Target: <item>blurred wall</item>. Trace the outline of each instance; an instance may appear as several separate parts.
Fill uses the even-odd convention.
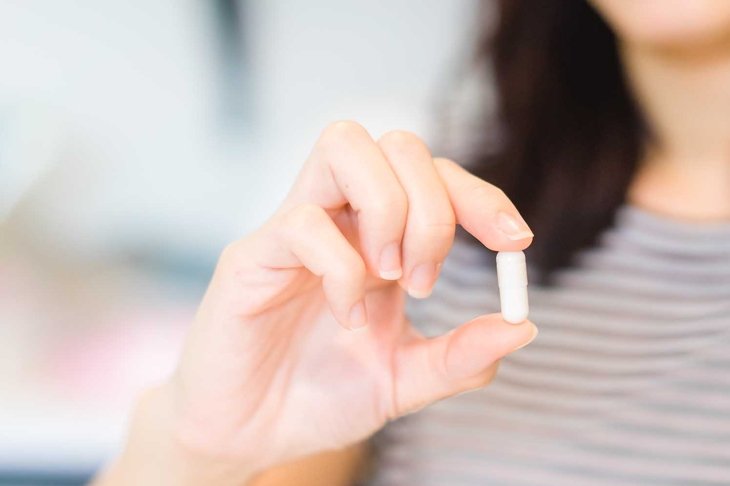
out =
[[[202,261],[204,277],[221,246],[260,225],[283,197],[321,129],[332,120],[347,118],[361,121],[375,136],[392,128],[409,129],[435,139],[436,102],[451,84],[454,71],[469,58],[476,0],[248,0],[237,4],[242,14],[240,46],[229,51],[241,59],[222,56],[221,1],[174,0],[4,0],[0,8],[0,271],[22,277],[23,301],[0,285],[0,305],[29,302],[29,309],[0,309],[0,327],[1,356],[0,392],[0,468],[88,470],[112,453],[123,438],[126,414],[137,386],[165,371],[175,358],[168,330],[156,331],[161,315],[152,302],[160,293],[136,279],[125,281],[88,281],[84,273],[70,277],[97,308],[103,305],[101,286],[114,302],[123,300],[117,289],[140,295],[121,306],[123,317],[110,313],[120,332],[95,333],[93,316],[89,327],[62,332],[52,327],[63,320],[51,305],[55,320],[46,320],[33,306],[47,295],[36,287],[48,279],[40,259],[29,274],[26,260],[2,259],[5,239],[12,235],[19,253],[30,246],[73,269],[87,262],[105,262],[148,247],[161,258],[176,252]],[[58,369],[55,359],[64,364],[65,379],[72,384],[103,383],[106,395],[91,388],[60,393],[53,379],[37,370]],[[177,301],[170,322],[184,323],[194,302]],[[241,66],[242,76],[231,86],[226,61]],[[231,117],[225,103],[241,103],[246,112]],[[67,294],[57,292],[51,298],[68,307]],[[36,355],[20,346],[37,344]],[[34,322],[32,333],[21,315]]]
[[[407,128],[429,135],[433,103],[447,79],[450,68],[468,53],[461,43],[470,36],[473,1],[403,0],[388,1],[284,0],[249,1],[244,3],[245,76],[250,112],[235,126],[221,116],[217,34],[212,2],[185,0],[74,1],[20,0],[0,4],[0,30],[4,40],[0,45],[0,116],[7,127],[23,119],[27,146],[13,148],[12,159],[0,162],[0,178],[14,171],[13,165],[45,166],[46,179],[32,210],[37,238],[50,239],[66,251],[87,255],[106,252],[140,238],[214,253],[227,241],[249,231],[269,214],[288,186],[322,127],[333,119],[350,118],[361,121],[376,134],[392,128]]]

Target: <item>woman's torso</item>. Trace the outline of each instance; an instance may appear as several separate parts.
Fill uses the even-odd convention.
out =
[[[504,359],[494,382],[485,389],[453,397],[391,424],[376,439],[378,459],[374,485],[513,485],[532,484],[589,485],[643,484],[730,484],[730,225],[698,225],[672,222],[631,207],[621,208],[615,227],[604,234],[598,246],[579,255],[576,266],[558,273],[554,287],[530,287],[531,319],[540,327],[540,335],[530,346]],[[479,314],[499,310],[493,265],[486,250],[460,241],[447,260],[432,299],[410,302],[409,316],[427,335],[439,334]]]

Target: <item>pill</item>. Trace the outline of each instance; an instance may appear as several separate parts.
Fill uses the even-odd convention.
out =
[[[499,287],[501,312],[504,320],[514,324],[520,323],[527,319],[529,311],[527,288],[527,273],[525,257],[523,251],[513,251],[511,252],[499,252],[496,257],[498,285]]]

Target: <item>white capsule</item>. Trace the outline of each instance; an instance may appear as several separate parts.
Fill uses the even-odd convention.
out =
[[[498,282],[500,294],[500,298],[501,312],[504,320],[515,324],[520,323],[527,319],[529,311],[527,288],[527,274],[525,256],[522,251],[517,251],[513,252],[499,252],[496,257]]]

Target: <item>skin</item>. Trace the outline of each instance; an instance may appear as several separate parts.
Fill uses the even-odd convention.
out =
[[[128,449],[100,480],[98,484],[245,484],[263,470],[314,453],[343,449],[368,437],[388,421],[442,398],[486,385],[493,377],[498,359],[533,340],[538,330],[530,321],[514,326],[503,321],[500,315],[479,316],[443,336],[427,339],[419,334],[404,315],[405,289],[416,298],[427,298],[436,279],[438,269],[451,248],[457,223],[493,250],[522,250],[531,243],[533,235],[503,191],[468,173],[450,160],[434,158],[419,137],[406,132],[390,132],[376,142],[360,124],[339,121],[324,130],[286,199],[272,218],[253,234],[230,245],[223,253],[187,339],[177,372],[168,382],[146,394],[135,413]],[[264,478],[253,484],[276,484],[282,480]],[[349,448],[339,460],[354,452]]]
[[[720,47],[730,41],[730,4],[723,0],[588,0],[609,24],[621,42],[654,50],[679,55],[685,54],[691,58],[697,58],[701,51]]]
[[[431,340],[420,337],[403,315],[404,288],[417,298],[427,296],[453,240],[454,223],[458,223],[493,250],[519,250],[529,245],[532,237],[513,206],[498,189],[465,173],[451,162],[432,158],[424,144],[412,133],[392,132],[376,142],[357,124],[343,121],[326,128],[282,208],[258,231],[225,250],[191,331],[177,373],[169,382],[144,394],[135,412],[127,448],[97,484],[149,484],[350,485],[364,469],[367,448],[360,442],[389,420],[449,395],[488,384],[501,357],[535,337],[533,323],[510,327],[498,315],[481,316],[446,335]],[[730,220],[730,89],[730,1],[715,0],[591,0],[619,36],[620,50],[631,88],[654,133],[628,196],[631,203],[668,217],[696,221]],[[364,299],[368,326],[356,331],[347,330],[363,321],[349,312]],[[501,230],[510,228],[498,215],[502,212],[516,217],[513,240]],[[400,249],[380,262],[383,249],[394,244]],[[432,272],[413,272],[419,266]]]
[[[654,135],[647,143],[646,154],[629,192],[629,200],[634,204],[661,215],[680,220],[701,222],[724,221],[730,219],[730,133],[730,9],[730,2],[723,0],[591,0],[595,7],[608,21],[619,36],[621,57],[634,94]]]

